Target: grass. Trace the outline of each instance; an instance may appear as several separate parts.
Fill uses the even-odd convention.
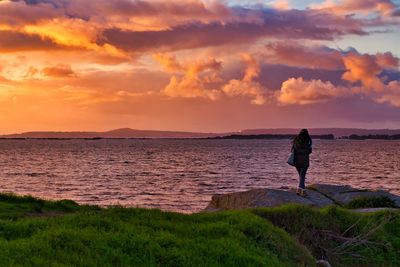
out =
[[[308,248],[314,257],[318,259],[326,259],[334,266],[400,266],[400,213],[388,210],[365,214],[361,214],[350,211],[343,208],[333,206],[320,209],[315,209],[310,207],[290,204],[281,207],[257,209],[252,210],[253,213],[263,218],[284,230]]]
[[[13,194],[7,193],[0,193],[0,219],[7,219],[14,220],[25,217],[55,216],[67,213],[82,211],[87,210],[102,210],[97,206],[79,205],[75,202],[71,200],[48,201],[30,196],[25,196],[21,197]]]
[[[386,196],[366,196],[364,197],[358,197],[354,199],[347,203],[344,207],[350,209],[373,208],[377,208],[384,207],[396,208],[397,207],[394,200]]]
[[[316,259],[326,259],[334,266],[400,266],[400,214],[387,210],[369,214],[358,214],[339,207],[330,207],[319,209],[293,204],[272,208],[265,208],[208,213],[186,214],[164,212],[154,209],[146,209],[115,207],[104,209],[94,206],[81,206],[70,200],[48,201],[30,197],[20,197],[9,194],[0,194],[0,261],[3,266],[154,266],[315,266]],[[36,217],[31,214],[46,215],[43,217]]]
[[[99,210],[95,208],[82,207],[73,202],[52,202],[29,197],[18,197],[11,195],[0,195],[1,217],[0,221],[0,261],[3,266],[16,265],[23,266],[180,266],[315,266],[315,260],[306,248],[285,232],[250,211],[232,211],[213,213],[202,213],[189,215],[145,209],[116,207]],[[39,213],[47,210],[64,212],[63,216],[34,218],[26,216],[26,212],[31,213],[36,207],[40,208]],[[12,207],[10,211],[11,216],[7,218],[6,206]]]

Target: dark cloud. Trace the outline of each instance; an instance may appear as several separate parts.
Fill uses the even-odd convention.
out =
[[[263,86],[272,90],[279,90],[283,82],[290,78],[294,77],[295,78],[302,77],[306,80],[318,79],[324,82],[330,81],[335,85],[340,85],[344,84],[341,77],[345,70],[337,70],[317,69],[307,68],[293,67],[282,65],[269,65],[263,65],[261,69],[261,73],[258,79],[257,79]]]
[[[324,107],[318,110],[321,115],[327,118],[337,119],[341,119],[345,121],[349,121],[363,123],[378,123],[383,121],[400,122],[400,116],[397,115],[400,114],[400,107],[396,107],[386,103],[387,104],[378,103],[368,98],[361,96],[350,96],[352,97],[343,98],[335,100],[330,102],[324,103]]]
[[[115,15],[123,17],[142,16],[174,16],[198,19],[201,17],[204,18],[219,18],[230,15],[230,9],[222,4],[215,3],[207,6],[201,1],[182,2],[176,1],[162,1],[154,2],[138,0],[116,0],[116,1],[100,0],[94,1],[80,0],[13,0],[13,2],[23,2],[31,7],[45,4],[56,9],[61,9],[67,17],[74,18],[80,18],[88,21],[91,17],[96,16],[104,17],[108,15]]]
[[[41,74],[45,75],[44,76],[60,78],[63,78],[68,77],[66,78],[72,77],[76,77],[76,74],[72,69],[70,65],[60,64],[59,65],[51,67],[46,67],[41,70]]]
[[[171,29],[159,31],[128,31],[116,28],[109,29],[105,29],[98,38],[97,43],[101,45],[108,43],[126,51],[140,51],[156,49],[165,47],[173,50],[212,46],[226,44],[250,42],[260,38],[267,37],[298,39],[327,40],[332,40],[337,36],[350,33],[355,34],[366,34],[357,21],[350,17],[346,17],[341,19],[307,11],[300,11],[296,10],[284,11],[265,10],[262,12],[257,12],[251,15],[260,17],[253,22],[237,21],[223,23],[219,22],[209,23],[203,23],[199,22],[173,27]],[[239,12],[244,12],[242,8]],[[353,26],[349,27],[350,22]],[[245,11],[252,13],[253,11]]]
[[[394,11],[392,15],[396,17],[400,16],[400,9],[398,9]]]
[[[18,25],[32,24],[36,24],[42,21],[50,20],[56,18],[62,17],[64,15],[64,11],[60,9],[56,9],[53,5],[45,4],[33,4],[31,5],[18,1],[20,3],[5,3],[0,5],[0,24],[8,24],[13,26]]]
[[[4,30],[6,31],[0,31],[0,53],[9,52],[25,51],[42,50],[52,50],[66,48],[59,45],[49,38],[44,38],[34,34],[29,34],[12,31]]]
[[[331,70],[344,69],[343,59],[343,55],[341,51],[335,50],[325,46],[304,46],[296,42],[274,42],[266,45],[267,53],[271,54],[272,51],[272,56],[266,56],[267,60],[273,60],[282,64],[304,67],[315,68],[329,69]]]

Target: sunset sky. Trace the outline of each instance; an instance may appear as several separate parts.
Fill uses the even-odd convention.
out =
[[[174,0],[170,1],[100,0],[2,0],[0,4],[0,134],[14,133],[37,130],[66,131],[100,131],[126,127],[137,129],[218,132],[255,128],[351,127],[360,128],[400,128],[400,1],[380,0],[338,0],[314,1],[284,0],[268,1]]]

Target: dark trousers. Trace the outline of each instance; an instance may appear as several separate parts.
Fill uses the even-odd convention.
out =
[[[299,175],[299,188],[304,189],[305,189],[305,184],[306,174],[308,167],[304,168],[302,168],[296,167],[296,169]]]

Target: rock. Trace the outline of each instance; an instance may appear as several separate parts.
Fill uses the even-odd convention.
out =
[[[371,213],[383,210],[389,210],[387,209],[394,211],[400,212],[400,209],[394,208],[366,208],[362,209],[352,209],[353,212],[362,213]]]
[[[335,205],[333,201],[318,192],[310,190],[307,191],[308,195],[307,197],[296,196],[295,189],[278,190],[276,189],[256,189],[254,190],[213,196],[211,201],[204,211],[208,212],[213,211],[237,209],[241,209],[261,207],[273,207],[283,205],[289,203],[295,203],[318,207],[322,207],[330,205]]]
[[[324,194],[338,203],[344,205],[349,202],[358,197],[362,197],[373,196],[378,197],[385,196],[391,198],[395,202],[396,206],[400,206],[400,196],[395,195],[388,192],[379,190],[375,191],[371,190],[364,190],[356,189],[350,186],[331,185],[323,184],[314,184],[310,186],[310,187]]]
[[[394,200],[396,205],[400,207],[400,196],[394,195],[384,191],[373,191],[356,189],[350,186],[346,186],[322,184],[316,184],[309,186],[314,190],[307,190],[308,196],[304,197],[295,194],[295,189],[284,188],[278,189],[256,189],[248,191],[231,193],[213,196],[211,201],[204,211],[207,212],[227,210],[263,207],[274,207],[290,203],[294,203],[312,206],[318,208],[337,204],[344,205],[350,201],[358,197],[371,196],[386,196]],[[355,212],[373,212],[386,208],[377,208],[373,209],[365,209],[355,210]]]

